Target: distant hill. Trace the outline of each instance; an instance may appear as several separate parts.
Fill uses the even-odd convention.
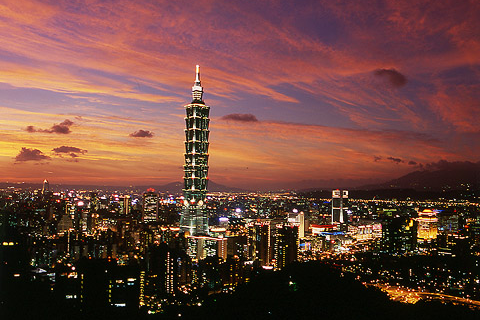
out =
[[[453,162],[441,161],[437,163],[429,165],[423,169],[409,173],[399,178],[388,181],[384,183],[371,185],[365,185],[356,189],[372,190],[375,189],[413,189],[419,191],[437,191],[460,190],[478,190],[480,187],[480,162],[475,163],[469,162]]]
[[[351,194],[357,190],[357,194],[360,190],[372,191],[391,190],[383,196],[388,197],[396,190],[404,190],[403,195],[409,198],[412,191],[433,193],[425,196],[429,198],[441,192],[458,191],[480,192],[480,162],[448,162],[443,160],[438,162],[425,165],[421,169],[392,180],[380,184],[374,178],[366,179],[303,180],[289,185],[283,188],[275,187],[270,188],[271,191],[295,191],[305,193],[317,192],[322,189],[331,194],[331,189],[346,189],[351,190]],[[93,190],[98,189],[113,192],[131,191],[141,193],[152,187],[159,192],[167,192],[173,194],[182,194],[183,182],[172,182],[164,185],[119,186],[84,185],[62,184],[50,184],[51,189],[55,191],[73,189]],[[210,180],[208,186],[208,192],[244,192],[253,191],[218,184]],[[10,186],[25,189],[42,189],[42,183],[0,183],[0,188],[5,188]],[[359,194],[360,198],[371,194]],[[466,197],[475,196],[471,194]],[[377,192],[378,196],[382,196]]]
[[[173,194],[182,194],[183,182],[173,182],[163,185],[154,185],[132,186],[112,186],[90,185],[60,184],[50,184],[50,188],[52,191],[71,190],[100,190],[112,192],[119,191],[121,192],[126,191],[143,192],[150,188],[154,189],[158,192],[167,192]],[[247,190],[218,184],[212,181],[208,181],[208,192],[247,192]],[[16,183],[0,182],[0,188],[4,189],[5,188],[12,187],[26,189],[42,189],[42,183]]]
[[[289,183],[288,185],[276,186],[269,187],[269,191],[295,191],[302,192],[322,190],[343,189],[350,189],[357,188],[364,185],[374,185],[372,184],[383,182],[383,180],[379,179],[370,178],[366,179],[343,179],[340,178],[336,179],[319,179],[301,180]]]
[[[324,198],[331,198],[331,189],[348,189],[350,198],[365,199],[370,199],[374,198],[381,199],[413,199],[420,200],[444,198],[447,199],[464,199],[475,200],[480,194],[480,162],[475,163],[471,162],[454,162],[441,161],[426,165],[420,170],[415,171],[398,178],[382,183],[358,186],[344,187],[340,184],[335,187],[331,188],[324,187],[303,189],[298,192],[309,197]]]

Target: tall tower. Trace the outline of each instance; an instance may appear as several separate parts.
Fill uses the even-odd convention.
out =
[[[205,203],[207,188],[209,133],[209,107],[204,104],[203,97],[203,88],[200,81],[200,69],[198,64],[196,67],[196,77],[192,92],[193,99],[191,103],[185,106],[186,111],[185,148],[184,181],[184,187],[183,191],[184,199],[183,212],[180,223],[181,230],[194,235],[208,234],[208,220]]]
[[[45,179],[43,183],[42,191],[42,195],[46,195],[46,192],[47,194],[50,190],[49,183],[47,179]]]

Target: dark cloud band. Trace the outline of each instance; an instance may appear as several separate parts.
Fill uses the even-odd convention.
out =
[[[129,135],[130,137],[145,138],[152,138],[154,135],[155,134],[151,131],[147,130],[141,130],[143,129],[136,131],[132,133]]]
[[[22,147],[22,148],[19,153],[15,158],[16,163],[17,162],[35,161],[39,161],[52,159],[50,157],[46,155],[41,151],[37,149]]]
[[[71,133],[70,127],[75,123],[68,119],[65,120],[59,124],[55,124],[49,129],[37,129],[33,126],[26,126],[25,131],[32,133],[39,132],[48,133],[67,134]]]
[[[375,76],[383,78],[387,80],[391,86],[398,88],[402,87],[406,85],[408,81],[406,77],[395,69],[378,69],[373,72]]]
[[[222,120],[244,122],[258,122],[258,120],[255,115],[251,114],[229,114],[219,118]]]

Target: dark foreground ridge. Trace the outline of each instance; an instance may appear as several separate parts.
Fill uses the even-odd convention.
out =
[[[16,297],[0,307],[2,319],[152,319],[276,319],[436,319],[480,319],[480,311],[475,311],[463,306],[447,305],[436,302],[422,302],[412,305],[391,301],[385,293],[375,288],[364,286],[351,275],[340,271],[316,261],[317,262],[299,263],[293,264],[278,272],[260,272],[250,283],[238,287],[235,292],[228,294],[216,294],[208,296],[202,306],[169,306],[164,314],[148,315],[140,311],[126,311],[112,308],[80,312],[54,304],[54,300],[43,287],[33,286],[18,288],[23,294]]]
[[[310,262],[299,264],[293,264],[279,272],[261,274],[249,284],[238,287],[236,291],[229,295],[214,295],[209,297],[202,307],[185,309],[178,308],[167,313],[167,318],[198,319],[423,319],[480,319],[480,311],[474,311],[466,307],[451,305],[447,305],[437,302],[422,302],[412,305],[391,301],[386,294],[378,289],[364,286],[350,275],[331,268],[318,262]]]

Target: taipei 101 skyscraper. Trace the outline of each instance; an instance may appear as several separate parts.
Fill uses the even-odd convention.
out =
[[[192,92],[193,99],[191,103],[185,106],[186,111],[185,148],[184,181],[184,186],[183,193],[184,197],[183,212],[180,222],[180,227],[182,231],[187,232],[191,235],[208,235],[208,220],[205,203],[207,188],[209,133],[209,107],[204,104],[203,97],[203,88],[200,81],[200,69],[198,64],[196,67],[196,77]]]

